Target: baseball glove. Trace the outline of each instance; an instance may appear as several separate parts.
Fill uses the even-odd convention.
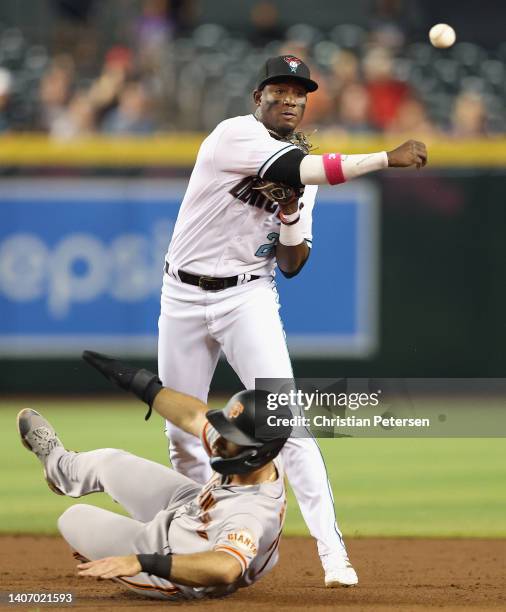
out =
[[[285,139],[288,142],[290,142],[296,146],[306,154],[308,154],[316,148],[311,142],[309,136],[302,132],[293,132],[290,136]],[[316,131],[315,129],[311,136]]]
[[[251,188],[259,191],[272,202],[276,202],[280,206],[285,206],[293,202],[294,199],[298,199],[301,196],[302,190],[282,183],[278,183],[258,178],[256,178]]]
[[[278,133],[273,130],[269,128],[266,128],[273,138],[286,142],[290,143],[294,145],[300,149],[303,153],[308,154],[315,149],[318,148],[311,143],[310,138],[316,131],[316,128],[309,136],[303,132],[294,132],[289,135],[285,137],[281,137]]]

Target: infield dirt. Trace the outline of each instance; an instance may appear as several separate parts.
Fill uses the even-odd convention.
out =
[[[282,541],[280,562],[273,572],[250,588],[242,589],[226,599],[176,603],[160,602],[142,598],[112,582],[78,578],[75,573],[75,562],[68,547],[60,537],[20,536],[0,537],[2,582],[0,589],[4,597],[7,592],[40,593],[73,593],[75,601],[68,609],[77,609],[81,612],[98,610],[102,612],[119,609],[124,612],[148,608],[187,607],[193,611],[219,612],[288,610],[292,611],[325,610],[382,612],[400,610],[477,610],[506,609],[506,540],[350,539],[347,545],[361,583],[355,588],[325,589],[321,570],[313,541],[308,538],[286,538]],[[63,608],[48,605],[40,606],[0,605],[0,610],[54,610]]]

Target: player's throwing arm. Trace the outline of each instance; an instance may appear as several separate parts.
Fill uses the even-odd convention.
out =
[[[428,158],[426,144],[415,140],[409,140],[392,150],[372,153],[347,155],[338,153],[330,153],[323,155],[307,154],[301,159],[299,169],[300,181],[301,185],[337,185],[371,172],[391,167],[398,168],[415,167],[419,169],[426,165]],[[256,187],[269,199],[277,202],[281,210],[279,217],[281,224],[278,249],[276,255],[280,269],[289,273],[300,268],[301,259],[306,259],[300,248],[304,243],[304,238],[299,221],[300,217],[298,197],[299,191],[294,187],[270,181],[265,181]],[[286,247],[297,247],[297,255],[292,253],[293,249],[286,249]]]

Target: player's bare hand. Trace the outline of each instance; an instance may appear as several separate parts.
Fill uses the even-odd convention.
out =
[[[135,555],[121,556],[109,557],[80,564],[77,566],[79,576],[85,576],[98,577],[104,579],[108,579],[123,576],[134,576],[142,571],[141,565]]]
[[[425,166],[427,162],[427,152],[426,145],[421,142],[413,140],[409,140],[395,149],[387,152],[389,167],[409,167],[414,165],[418,168]]]
[[[285,203],[278,203],[284,215],[293,214],[299,210],[299,196],[298,194]]]

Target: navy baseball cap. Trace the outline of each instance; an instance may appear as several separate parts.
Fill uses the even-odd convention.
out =
[[[312,92],[318,89],[318,84],[310,78],[310,71],[307,65],[300,59],[291,55],[286,55],[269,58],[265,63],[260,70],[257,79],[257,89],[261,89],[266,85],[273,82],[281,80],[285,77],[289,77],[300,81],[304,86],[308,92]]]

